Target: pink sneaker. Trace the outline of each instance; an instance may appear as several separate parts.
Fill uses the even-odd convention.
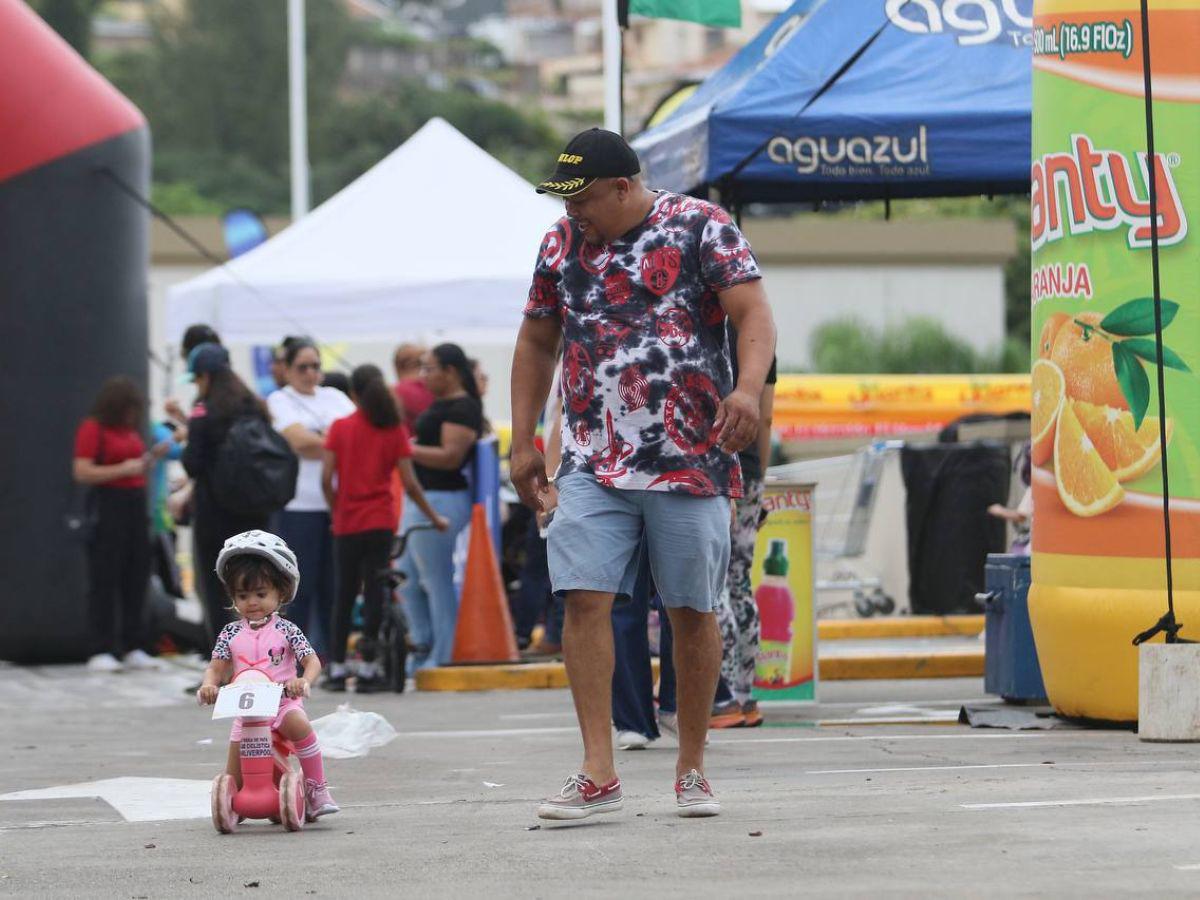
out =
[[[333,800],[325,783],[319,783],[311,779],[305,779],[306,817],[310,822],[326,814],[338,813],[340,809]]]
[[[709,817],[718,815],[720,811],[720,804],[714,797],[709,783],[695,768],[676,781],[675,788],[677,800],[677,812],[680,817]]]
[[[538,807],[537,815],[542,819],[559,820],[583,819],[595,814],[616,812],[620,810],[623,804],[620,779],[616,778],[604,786],[598,786],[590,779],[581,773],[569,777],[558,795],[547,800]]]

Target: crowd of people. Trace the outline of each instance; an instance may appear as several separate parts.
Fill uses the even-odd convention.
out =
[[[352,676],[360,693],[381,688],[375,641],[388,589],[383,577],[397,530],[426,526],[414,533],[403,560],[414,668],[449,663],[459,606],[454,581],[454,546],[470,519],[471,499],[466,473],[485,427],[478,367],[457,345],[402,345],[395,353],[396,384],[390,387],[378,366],[361,365],[348,374],[326,371],[318,344],[302,335],[283,338],[271,361],[276,389],[263,399],[234,372],[228,351],[211,327],[196,325],[186,331],[180,348],[196,393],[190,410],[168,400],[161,420],[147,421],[148,401],[132,378],[117,376],[103,384],[89,416],[78,426],[72,474],[85,492],[90,623],[93,645],[88,667],[98,673],[159,666],[147,625],[147,594],[153,568],[168,591],[182,595],[174,542],[176,524],[190,524],[195,588],[204,613],[206,657],[235,613],[219,575],[217,560],[228,538],[252,531],[276,535],[295,554],[299,569],[296,595],[287,603],[286,618],[302,629],[319,658],[330,661],[322,685],[340,692]],[[361,596],[364,625],[356,672],[347,663],[352,610]],[[166,463],[179,460],[187,477],[171,485]]]

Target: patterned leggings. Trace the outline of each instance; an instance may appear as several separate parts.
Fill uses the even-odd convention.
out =
[[[750,699],[760,638],[760,621],[751,586],[751,571],[763,497],[763,480],[749,480],[745,486],[745,497],[736,501],[736,513],[731,529],[731,556],[726,582],[717,609],[718,619],[723,641],[722,675],[736,699],[744,703]]]

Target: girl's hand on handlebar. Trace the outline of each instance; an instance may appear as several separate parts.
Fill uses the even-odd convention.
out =
[[[297,677],[289,680],[285,686],[285,692],[287,696],[293,699],[310,696],[309,682],[303,678]]]
[[[214,705],[218,696],[219,690],[218,686],[205,684],[198,689],[196,694],[199,705]]]
[[[433,518],[432,523],[438,532],[446,532],[450,526],[449,520],[442,516],[438,515]]]

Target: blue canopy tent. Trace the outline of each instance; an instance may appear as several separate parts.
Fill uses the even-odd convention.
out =
[[[797,0],[666,120],[634,140],[651,186],[685,192],[718,188],[726,204],[905,198],[931,196],[1019,194],[1028,192],[1030,156],[1032,0]]]

